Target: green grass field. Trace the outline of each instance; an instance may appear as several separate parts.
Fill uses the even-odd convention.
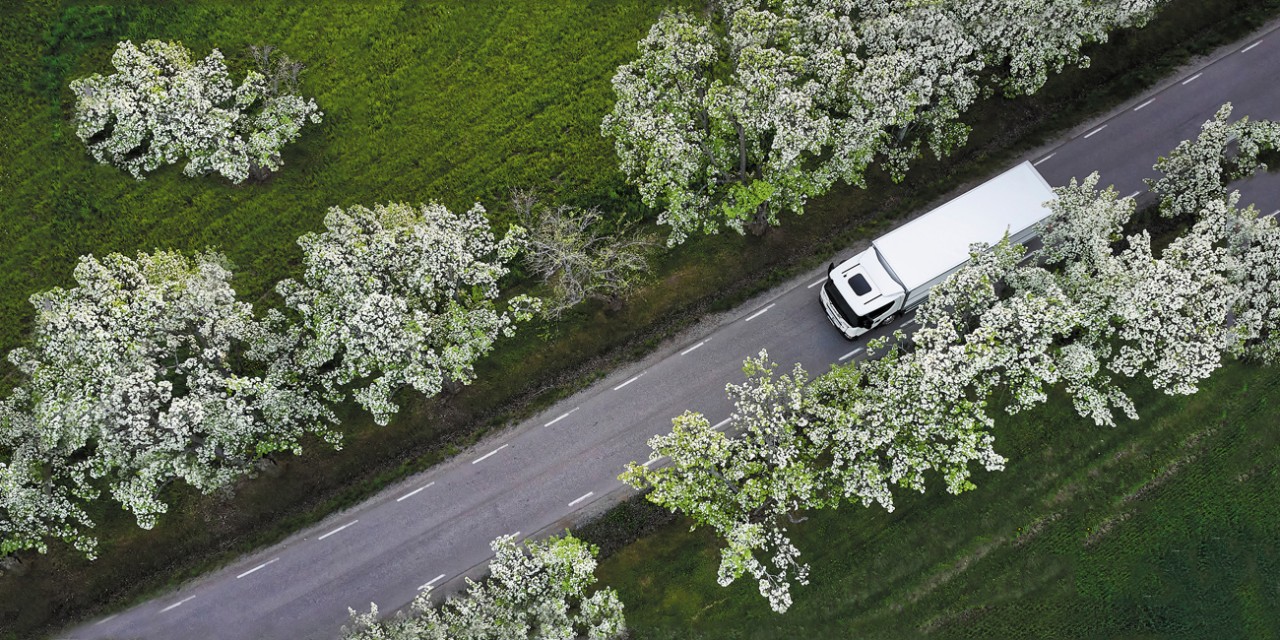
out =
[[[6,89],[0,96],[4,123],[0,153],[0,351],[15,347],[31,313],[25,298],[37,291],[67,282],[79,254],[221,247],[238,267],[236,285],[248,300],[257,300],[298,263],[297,235],[319,228],[328,206],[435,200],[457,209],[480,200],[502,221],[510,188],[533,187],[571,200],[602,201],[622,187],[610,144],[599,134],[599,122],[613,100],[609,80],[615,68],[634,55],[635,45],[662,7],[678,3],[649,0],[579,0],[431,2],[294,2],[288,1],[183,3],[119,2],[104,10],[48,0],[6,4],[0,62]],[[193,179],[181,175],[181,164],[159,170],[141,183],[113,167],[94,164],[75,135],[70,119],[74,102],[66,84],[92,72],[111,73],[109,58],[118,39],[180,39],[200,58],[216,47],[227,56],[237,79],[247,66],[247,45],[268,42],[307,64],[301,91],[315,97],[325,114],[324,122],[284,150],[285,167],[266,183],[235,186],[215,176]]]
[[[246,300],[273,305],[270,285],[296,268],[296,235],[318,228],[328,205],[437,199],[457,209],[479,199],[502,223],[510,187],[535,187],[559,199],[639,214],[633,191],[622,184],[609,142],[599,136],[598,123],[612,101],[608,80],[664,5],[700,5],[702,0],[495,0],[416,2],[166,2],[123,0],[104,12],[79,1],[36,0],[0,4],[0,349],[16,345],[30,318],[28,295],[69,281],[76,257],[81,253],[218,246],[239,266],[236,284]],[[18,572],[0,575],[0,636],[38,636],[63,623],[128,603],[269,543],[448,455],[485,434],[588,383],[609,367],[639,354],[709,310],[724,309],[874,233],[961,184],[990,173],[1060,129],[1132,95],[1192,56],[1239,37],[1280,11],[1280,0],[1177,0],[1151,26],[1091,49],[1092,68],[1056,76],[1035,98],[986,100],[967,117],[975,129],[969,146],[945,162],[921,161],[901,186],[873,173],[866,191],[844,188],[811,203],[804,217],[784,216],[783,227],[760,239],[727,235],[696,239],[659,259],[652,282],[617,313],[589,304],[570,312],[559,325],[530,327],[477,365],[478,382],[453,396],[428,400],[407,393],[400,418],[379,429],[360,412],[344,411],[345,449],[337,454],[318,445],[228,492],[203,497],[178,484],[169,490],[172,509],[151,532],[137,529],[131,518],[106,501],[94,507],[103,554],[93,564],[57,545],[47,556],[26,556]],[[70,130],[69,79],[104,71],[116,40],[152,38],[180,39],[199,56],[218,46],[242,68],[245,44],[270,43],[310,65],[302,85],[327,114],[324,123],[284,150],[285,167],[267,183],[231,186],[217,178],[189,179],[174,165],[139,183],[117,169],[94,164]]]
[[[957,497],[938,489],[923,495],[902,492],[895,513],[853,506],[816,514],[790,530],[814,569],[809,586],[795,589],[795,604],[786,615],[774,615],[749,579],[721,589],[715,582],[718,554],[715,539],[701,530],[690,534],[683,519],[633,544],[601,563],[601,582],[618,588],[635,638],[710,639],[823,638],[1280,638],[1280,480],[1279,369],[1232,364],[1222,369],[1195,397],[1171,398],[1133,385],[1142,419],[1109,430],[1079,418],[1061,397],[1032,413],[998,421],[996,448],[1010,459],[1006,471],[977,475],[977,489]]]

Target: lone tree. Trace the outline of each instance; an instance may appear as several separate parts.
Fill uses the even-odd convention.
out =
[[[0,444],[12,452],[4,474],[3,545],[43,549],[36,522],[48,523],[48,535],[68,539],[84,550],[92,544],[67,527],[92,526],[76,504],[97,499],[102,488],[136,516],[139,526],[149,529],[168,507],[159,494],[167,484],[179,479],[206,493],[223,486],[245,471],[254,460],[277,450],[300,451],[301,438],[310,432],[337,443],[326,399],[294,371],[276,364],[278,339],[253,317],[250,305],[236,301],[225,259],[211,252],[189,257],[173,252],[157,252],[130,258],[117,254],[83,257],[75,271],[76,288],[51,290],[31,297],[37,312],[31,343],[9,353],[21,379],[0,408]],[[48,504],[32,504],[37,495],[45,495]]]
[[[597,208],[585,209],[563,205],[552,207],[541,204],[531,192],[517,190],[513,195],[513,204],[520,218],[530,231],[524,258],[534,273],[553,288],[555,298],[542,310],[547,317],[557,317],[566,310],[589,298],[601,299],[612,311],[621,308],[625,296],[632,291],[649,270],[648,257],[656,247],[655,241],[627,226],[612,232],[603,231],[603,216]]]
[[[602,588],[587,596],[587,591],[595,582],[596,548],[569,535],[517,545],[512,536],[504,536],[491,542],[495,557],[490,563],[490,577],[480,584],[467,579],[468,591],[436,608],[431,605],[429,588],[415,599],[408,614],[379,622],[376,603],[369,613],[358,615],[351,609],[352,625],[345,629],[345,640],[565,640],[575,638],[594,640],[619,640],[627,635],[622,605],[613,589]]]
[[[428,396],[438,394],[446,383],[466,384],[474,379],[473,363],[491,350],[499,336],[513,336],[515,323],[530,319],[541,303],[530,296],[516,296],[500,309],[498,281],[509,272],[507,264],[524,245],[525,229],[515,226],[497,241],[480,204],[462,214],[454,214],[440,204],[393,204],[330,209],[325,218],[326,231],[299,237],[305,270],[301,281],[284,280],[276,288],[299,318],[305,334],[298,359],[304,368],[316,370],[326,388],[335,393],[350,383],[356,384],[355,399],[385,425],[398,408],[390,399],[405,384]]]
[[[296,139],[305,123],[320,123],[322,115],[314,100],[296,96],[297,78],[303,66],[283,56],[272,62],[270,46],[252,49],[260,70],[250,71],[237,87],[231,80],[221,52],[215,49],[207,57],[194,63],[190,52],[179,43],[149,40],[136,47],[131,41],[120,42],[111,61],[117,72],[107,76],[95,75],[73,81],[69,86],[77,98],[75,118],[76,132],[97,162],[118,166],[140,179],[160,166],[186,160],[184,175],[193,176],[216,172],[237,184],[252,176],[260,180],[283,165],[280,148]]]

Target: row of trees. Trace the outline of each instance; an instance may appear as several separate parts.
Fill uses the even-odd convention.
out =
[[[467,384],[474,376],[473,363],[536,311],[541,301],[522,295],[500,303],[498,283],[526,238],[520,226],[497,239],[479,206],[457,215],[437,204],[331,208],[323,232],[302,236],[304,275],[276,286],[285,304],[260,316],[233,291],[231,266],[216,252],[187,256],[173,252],[82,258],[75,271],[76,287],[54,289],[31,297],[37,313],[29,343],[8,355],[20,375],[0,409],[0,554],[22,549],[45,550],[47,538],[64,539],[91,556],[95,545],[87,506],[105,491],[149,529],[167,508],[160,492],[177,479],[210,492],[244,473],[256,459],[281,451],[300,452],[303,438],[311,434],[338,446],[340,438],[331,406],[351,395],[383,425],[395,413],[394,393],[405,385],[432,396],[447,383]]]
[[[1226,191],[1228,182],[1260,170],[1259,155],[1280,145],[1280,123],[1229,120],[1229,104],[1206,124],[1198,140],[1184,142],[1155,166],[1164,176],[1150,185],[1161,198],[1161,214],[1185,221],[1191,228],[1157,253],[1146,230],[1123,236],[1136,202],[1097,187],[1097,175],[1059,189],[1042,231],[1044,246],[1036,263],[1023,263],[1023,247],[1004,242],[989,249],[976,245],[970,264],[935,289],[919,311],[913,350],[901,348],[902,334],[870,344],[882,357],[838,367],[813,381],[801,367],[780,376],[765,352],[745,363],[746,383],[727,387],[735,405],[729,435],[710,428],[704,416],[689,412],[676,419],[671,433],[651,439],[651,460],[669,456],[671,464],[651,469],[633,462],[621,477],[634,487],[652,489],[648,499],[714,529],[722,539],[720,584],[751,574],[776,612],[789,608],[791,583],[806,584],[808,571],[785,528],[807,511],[853,502],[893,509],[893,487],[925,491],[927,478],[936,474],[952,494],[972,489],[971,467],[1001,470],[1006,460],[995,451],[991,432],[997,410],[1013,415],[1044,402],[1053,388],[1070,398],[1080,415],[1113,427],[1116,410],[1136,420],[1136,407],[1120,387],[1121,380],[1141,378],[1168,394],[1192,394],[1228,355],[1273,363],[1280,355],[1280,231],[1275,220],[1237,206],[1239,193]]]
[[[959,118],[983,93],[1031,94],[1064,65],[1089,63],[1080,50],[1087,43],[1105,41],[1111,29],[1142,25],[1165,0],[976,0],[929,2],[913,0],[720,0],[707,17],[676,11],[664,13],[639,45],[640,57],[620,68],[612,81],[618,100],[602,124],[602,133],[614,140],[621,167],[647,204],[661,210],[658,221],[670,227],[669,245],[683,242],[691,232],[715,233],[722,228],[763,233],[783,211],[802,212],[806,201],[829,190],[838,181],[865,187],[864,172],[878,161],[898,179],[925,146],[941,157],[965,143],[969,129]]]

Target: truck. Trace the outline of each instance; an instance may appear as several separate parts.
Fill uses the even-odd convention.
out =
[[[850,340],[895,320],[924,302],[932,288],[964,266],[970,260],[970,246],[974,243],[997,244],[1007,233],[1011,242],[1021,244],[1035,237],[1038,223],[1050,215],[1049,202],[1056,198],[1050,186],[1030,162],[1024,162],[960,196],[874,240],[868,249],[838,264],[832,262],[819,296],[830,323]]]

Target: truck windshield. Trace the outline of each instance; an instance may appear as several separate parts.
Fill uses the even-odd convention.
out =
[[[854,312],[836,286],[833,280],[828,279],[823,288],[826,292],[829,299],[841,317],[851,326],[856,327],[865,326],[865,321]]]

